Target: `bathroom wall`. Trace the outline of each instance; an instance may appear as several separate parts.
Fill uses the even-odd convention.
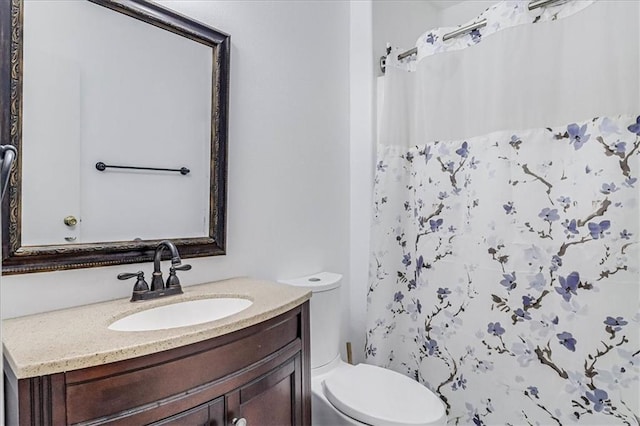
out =
[[[420,35],[428,29],[438,26],[439,18],[439,4],[428,1],[400,0],[374,0],[372,6],[374,67],[377,75],[382,75],[378,62],[381,56],[386,55],[386,44],[390,43],[393,47],[397,47],[409,49],[415,46],[416,41]]]
[[[443,7],[439,16],[438,26],[443,27],[458,26],[470,21],[489,7],[499,2],[496,0],[468,0],[466,1],[462,1],[447,7]]]
[[[349,187],[345,184],[349,179],[349,3],[343,2],[307,1],[303,2],[163,1],[163,5],[230,34],[232,42],[230,98],[227,255],[189,260],[194,269],[181,274],[182,284],[189,285],[242,275],[268,279],[286,278],[326,270],[349,274]],[[143,270],[150,274],[151,263],[58,272],[3,276],[1,289],[2,317],[6,318],[128,296],[134,283],[115,279],[119,272]],[[344,300],[345,319],[348,312],[346,288]]]
[[[373,122],[374,114],[374,77],[372,35],[374,2],[366,0],[350,2],[350,123],[350,262],[348,338],[352,343],[353,353],[353,361],[357,363],[364,360],[366,316],[366,291],[368,283],[369,239],[372,196],[373,167],[375,158],[374,145],[375,134]],[[362,161],[363,158],[371,161]]]

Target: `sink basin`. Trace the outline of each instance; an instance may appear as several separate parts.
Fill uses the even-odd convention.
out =
[[[237,298],[209,298],[204,299],[180,302],[149,309],[129,315],[112,323],[107,329],[118,331],[147,331],[167,329],[194,325],[221,319],[242,311],[252,305],[252,300]]]

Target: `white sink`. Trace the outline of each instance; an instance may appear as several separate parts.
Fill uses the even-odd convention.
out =
[[[149,309],[129,315],[112,323],[107,329],[118,331],[147,331],[167,329],[195,325],[220,319],[240,312],[252,305],[252,300],[237,298],[209,298],[204,299],[180,302]]]

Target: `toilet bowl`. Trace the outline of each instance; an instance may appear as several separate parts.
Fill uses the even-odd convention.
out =
[[[310,303],[312,420],[314,426],[368,425],[375,426],[445,426],[447,421],[445,407],[441,400],[428,389],[419,383],[397,372],[367,364],[350,365],[341,360],[339,355],[340,305],[340,283],[343,276],[333,273],[323,272],[316,274],[294,279],[279,281],[285,284],[309,288],[313,293]]]

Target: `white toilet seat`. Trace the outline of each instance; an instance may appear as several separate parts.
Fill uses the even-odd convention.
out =
[[[360,364],[338,374],[333,374],[324,381],[324,393],[331,404],[340,411],[350,417],[360,422],[374,426],[425,426],[432,425],[445,417],[445,409],[441,400],[425,387],[417,382],[397,372],[366,364]]]

